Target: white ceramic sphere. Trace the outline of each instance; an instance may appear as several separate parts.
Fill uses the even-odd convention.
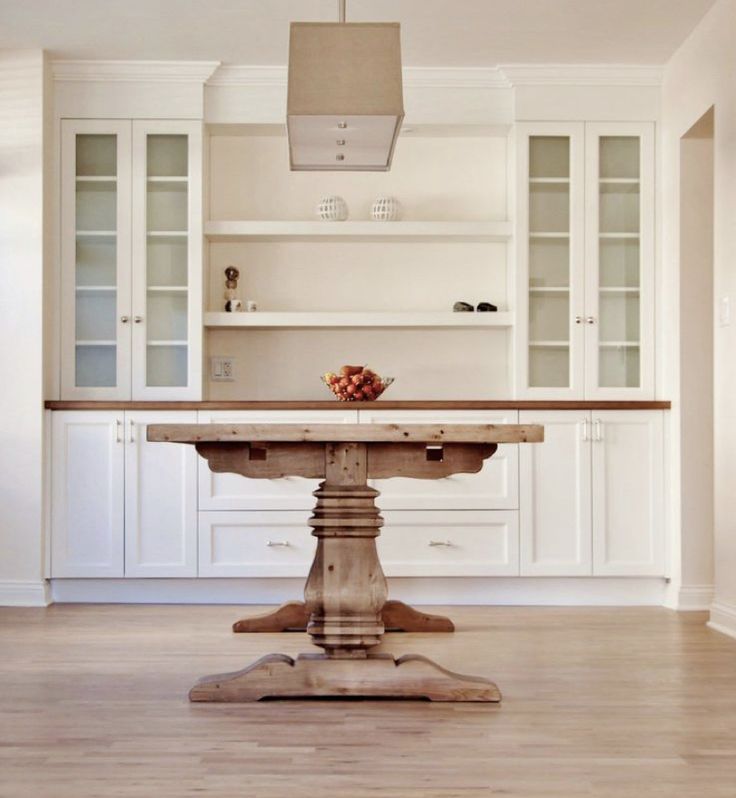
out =
[[[372,218],[377,221],[396,221],[399,217],[401,207],[399,201],[393,197],[379,197],[374,202],[372,208]]]
[[[348,206],[343,198],[335,195],[322,198],[319,203],[317,210],[320,219],[324,221],[345,221],[348,217]]]

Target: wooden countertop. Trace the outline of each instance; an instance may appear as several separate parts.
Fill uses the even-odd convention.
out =
[[[380,399],[372,402],[339,402],[334,400],[244,401],[64,401],[54,400],[45,402],[45,408],[52,410],[285,410],[498,410],[504,409],[515,410],[641,410],[670,409],[671,401],[665,401],[521,400],[403,400],[393,401]]]

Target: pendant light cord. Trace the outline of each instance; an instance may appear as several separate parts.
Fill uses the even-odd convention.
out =
[[[339,10],[339,23],[345,23],[346,19],[346,0],[338,0]]]

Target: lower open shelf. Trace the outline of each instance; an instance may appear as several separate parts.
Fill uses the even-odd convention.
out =
[[[382,327],[428,327],[508,328],[513,326],[513,314],[508,312],[293,312],[211,312],[205,314],[205,326],[209,328],[225,327],[230,328],[267,328]]]

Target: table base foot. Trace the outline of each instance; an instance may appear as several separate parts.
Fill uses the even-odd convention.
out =
[[[242,619],[233,624],[233,632],[242,633],[305,631],[309,618],[309,613],[304,602],[290,600],[274,611]],[[382,611],[383,621],[386,631],[399,632],[440,632],[445,633],[454,632],[455,628],[452,620],[448,617],[421,612],[400,601],[390,600],[385,603]]]
[[[443,668],[424,656],[408,654],[396,659],[391,654],[379,654],[363,659],[335,659],[322,654],[302,654],[295,659],[283,654],[268,654],[241,671],[203,677],[190,691],[189,697],[192,702],[252,702],[267,698],[338,698],[345,697],[415,699],[449,702],[498,702],[502,699],[498,687],[488,679],[457,674]]]

